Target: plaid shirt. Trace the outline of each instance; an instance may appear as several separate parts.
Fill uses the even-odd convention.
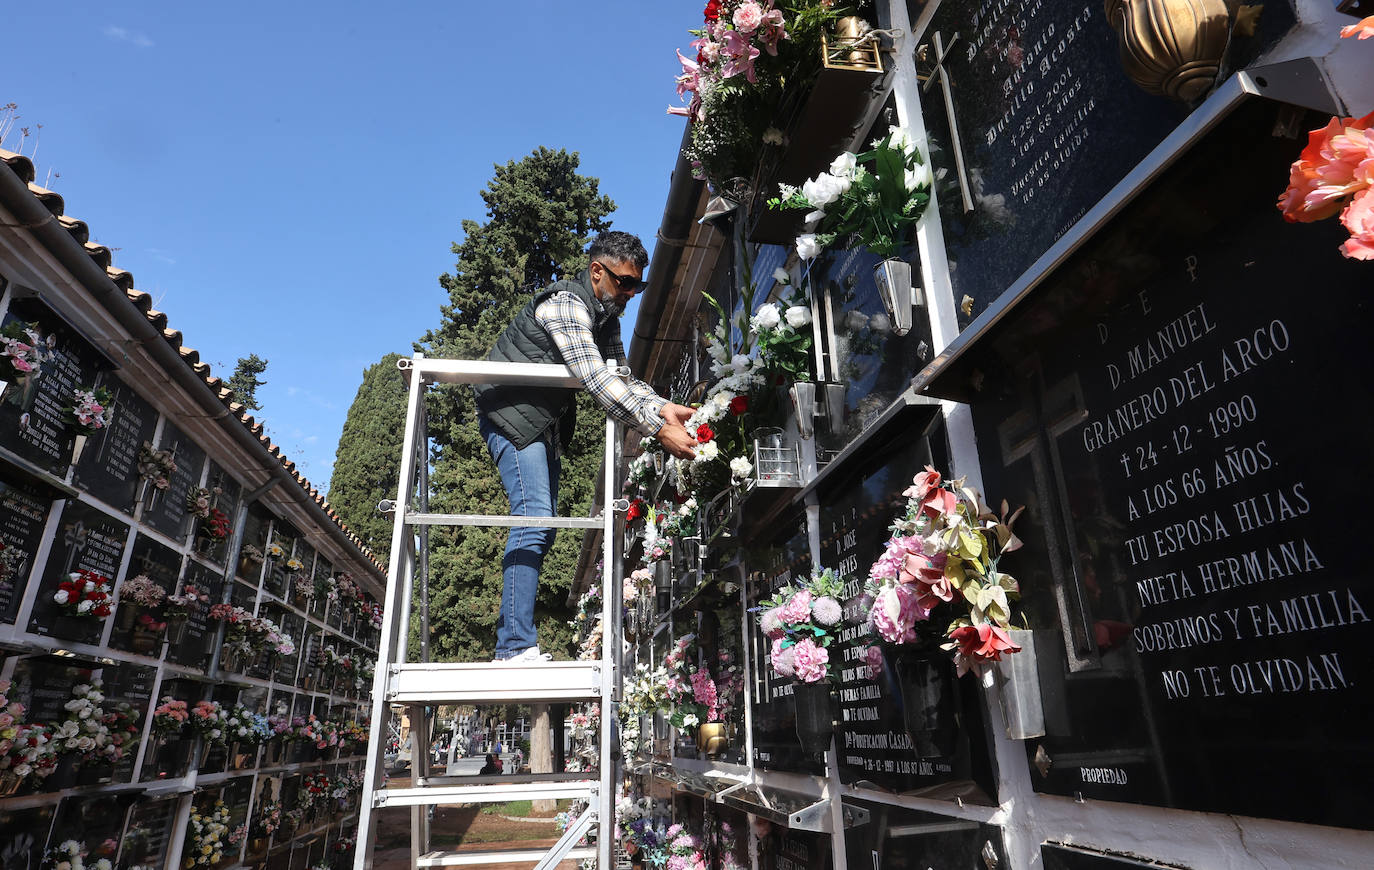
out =
[[[551,337],[562,356],[564,362],[583,383],[596,402],[618,421],[651,434],[656,434],[665,422],[659,414],[666,400],[658,396],[650,386],[632,376],[622,378],[612,374],[605,364],[605,358],[615,359],[622,366],[625,361],[624,348],[618,336],[609,344],[604,357],[595,340],[591,314],[581,300],[571,292],[563,291],[551,296],[535,309],[535,318]]]

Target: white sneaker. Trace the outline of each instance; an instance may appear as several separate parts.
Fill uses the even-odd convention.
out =
[[[546,653],[541,653],[537,645],[526,649],[520,653],[504,659],[496,658],[492,660],[492,664],[526,664],[535,662],[548,661],[552,660],[552,654]]]

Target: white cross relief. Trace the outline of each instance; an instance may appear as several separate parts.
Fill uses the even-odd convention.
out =
[[[975,209],[970,189],[952,94],[952,88],[948,72],[944,66],[944,61],[950,54],[959,38],[957,31],[952,37],[948,45],[944,45],[942,34],[936,30],[932,37],[934,52],[933,68],[929,74],[922,76],[918,73],[918,80],[923,82],[922,93],[928,93],[938,81],[942,92],[950,133],[951,147],[954,157],[957,176],[965,214]],[[929,44],[919,47],[916,59],[930,63]]]

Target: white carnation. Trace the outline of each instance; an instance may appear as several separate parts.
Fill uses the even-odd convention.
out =
[[[753,471],[753,467],[750,461],[745,457],[740,456],[730,460],[729,467],[733,478],[741,481],[749,478]]]
[[[713,440],[696,446],[694,462],[706,462],[715,460],[719,455],[719,445]]]
[[[751,329],[756,332],[766,329],[776,329],[781,321],[781,317],[777,305],[773,303],[767,303],[760,307],[751,321]]]

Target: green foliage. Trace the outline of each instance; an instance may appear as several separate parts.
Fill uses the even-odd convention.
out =
[[[226,384],[236,394],[236,400],[246,408],[259,412],[262,408],[256,399],[256,389],[268,383],[256,377],[265,372],[269,362],[251,353],[249,357],[238,358],[234,372]]]
[[[385,563],[388,559],[393,525],[391,518],[376,511],[378,501],[396,497],[404,427],[406,385],[395,363],[401,356],[392,352],[364,371],[362,381],[346,418],[338,445],[328,494],[331,505],[347,525]]]
[[[609,228],[614,202],[598,193],[598,180],[577,174],[578,154],[541,147],[521,160],[496,166],[492,182],[481,194],[487,208],[487,221],[463,221],[464,240],[451,246],[457,260],[454,270],[438,279],[450,297],[439,326],[424,336],[418,347],[432,357],[480,359],[535,290],[559,278],[574,275],[586,266],[585,247],[594,235]],[[431,651],[435,660],[481,660],[492,655],[501,588],[501,563],[507,533],[504,529],[434,527],[431,532],[430,573]],[[467,387],[443,386],[429,395],[430,432],[435,446],[431,484],[431,510],[449,513],[504,513],[509,509],[498,475],[478,431],[472,392]],[[581,545],[581,532],[561,530],[545,562],[534,616],[542,650],[571,654],[573,647],[567,599]],[[563,457],[558,514],[585,514],[595,490],[595,478],[604,439],[604,415],[585,394],[579,396],[579,424],[569,453]]]

